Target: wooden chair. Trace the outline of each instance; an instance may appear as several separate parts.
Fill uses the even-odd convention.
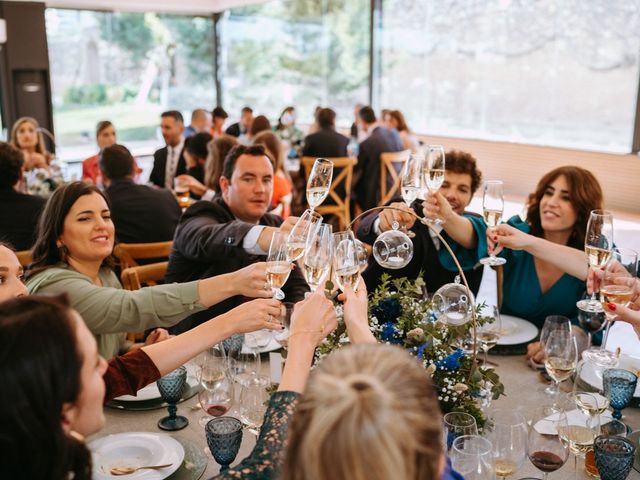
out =
[[[168,259],[173,241],[164,241],[166,242],[142,243],[123,243],[117,244],[114,250],[114,255],[120,259],[120,265],[122,270],[140,265],[136,260],[149,259]]]
[[[353,172],[354,168],[357,163],[357,159],[349,157],[335,157],[327,159],[334,164],[334,176],[328,195],[336,204],[322,205],[316,207],[315,211],[322,215],[333,215],[337,217],[340,230],[345,230],[351,221],[350,202]],[[316,157],[302,157],[302,164],[305,174],[305,180],[308,180],[315,158]]]
[[[33,259],[32,258],[32,254],[30,250],[23,250],[25,251],[20,251],[16,252],[16,255],[22,267],[26,269],[28,265],[32,263]]]
[[[411,149],[398,152],[385,152],[380,154],[380,199],[378,206],[386,205],[391,199],[398,195],[401,184],[400,173],[404,163],[411,153]],[[390,188],[388,187],[390,178],[392,180],[392,184]]]

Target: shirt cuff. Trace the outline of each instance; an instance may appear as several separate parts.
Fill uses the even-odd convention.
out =
[[[243,247],[247,253],[255,255],[265,255],[268,253],[262,249],[258,243],[258,240],[265,226],[253,226],[248,232],[245,236],[243,240]]]
[[[176,284],[178,289],[178,293],[183,305],[187,306],[188,310],[192,311],[196,310],[197,311],[204,310],[206,307],[199,302],[199,295],[198,286],[200,279],[195,281],[180,283]]]
[[[380,219],[379,217],[375,219],[372,228],[373,232],[377,235],[379,235],[382,233],[380,229]]]

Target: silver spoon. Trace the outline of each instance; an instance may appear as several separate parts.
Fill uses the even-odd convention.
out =
[[[170,467],[174,464],[165,464],[163,465],[148,466],[136,467],[114,467],[110,469],[111,475],[119,476],[124,475],[128,475],[133,473],[139,470],[146,469],[160,469]]]

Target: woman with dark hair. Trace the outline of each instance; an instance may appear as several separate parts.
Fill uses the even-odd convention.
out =
[[[396,129],[398,131],[403,143],[404,149],[409,149],[416,152],[420,145],[418,138],[412,133],[407,124],[404,116],[400,110],[389,110],[384,113],[383,120],[388,128]]]
[[[272,160],[274,167],[273,189],[271,203],[271,208],[270,212],[280,216],[284,219],[291,215],[292,190],[293,186],[291,178],[285,167],[284,153],[284,147],[277,135],[270,131],[262,131],[253,140],[254,144],[259,144],[265,146],[268,155]]]
[[[247,139],[250,145],[253,141],[253,140],[257,134],[263,131],[271,131],[272,129],[271,124],[267,117],[263,115],[258,115],[260,116],[255,117],[249,130],[247,133]],[[241,140],[240,143],[244,143]]]
[[[296,127],[295,123],[296,119],[296,114],[294,106],[287,106],[282,112],[278,120],[278,123],[275,128],[275,132],[285,145],[287,148],[287,157],[292,158],[299,157],[301,152],[303,139],[304,139],[304,132]]]
[[[253,298],[264,298],[253,302],[256,318],[267,320],[279,315],[280,302],[266,298],[272,296],[265,288],[266,271],[265,263],[257,263],[232,273],[197,281],[148,287],[135,291],[124,290],[112,269],[115,231],[110,215],[108,199],[96,187],[79,182],[73,182],[57,190],[48,202],[40,219],[37,239],[32,251],[33,261],[27,274],[27,286],[30,292],[51,294],[68,293],[73,307],[81,314],[98,341],[100,352],[106,359],[118,354],[125,345],[126,331],[138,331],[157,326],[172,326],[191,314],[201,311],[227,298],[237,295]]]

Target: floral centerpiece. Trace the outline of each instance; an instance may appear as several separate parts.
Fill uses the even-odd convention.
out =
[[[391,280],[388,274],[383,274],[379,287],[370,295],[369,308],[369,321],[371,330],[379,341],[400,346],[406,349],[420,361],[433,380],[438,393],[438,398],[443,413],[455,411],[468,413],[474,416],[480,429],[486,421],[481,408],[481,403],[490,399],[496,399],[505,392],[494,369],[484,366],[478,366],[473,357],[457,346],[459,340],[473,334],[472,321],[460,326],[452,326],[438,320],[431,308],[431,302],[425,298],[423,291],[424,282],[421,276],[414,281],[403,278]],[[340,323],[338,328],[317,348],[316,361],[336,349],[348,344],[348,339],[344,323]],[[476,320],[479,325],[493,320],[489,317],[481,316],[483,304],[476,308]]]

